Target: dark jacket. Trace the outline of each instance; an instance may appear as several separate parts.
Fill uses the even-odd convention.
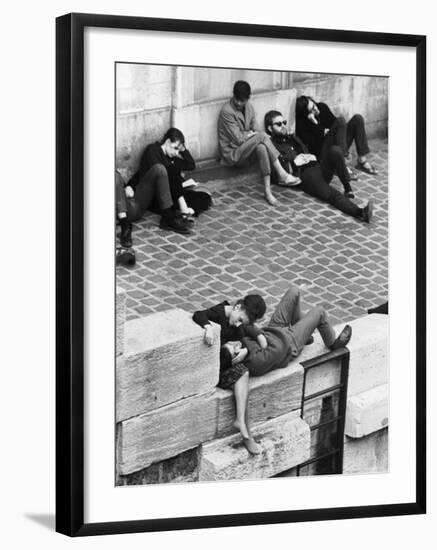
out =
[[[292,358],[290,343],[285,334],[286,328],[278,327],[265,327],[262,331],[267,340],[268,346],[263,350],[258,343],[258,342],[249,337],[244,337],[242,341],[244,346],[248,348],[249,354],[244,363],[248,368],[251,376],[260,376],[276,368],[282,368],[286,366]]]
[[[311,122],[306,116],[297,118],[296,121],[296,134],[308,148],[309,152],[315,155],[319,158],[321,153],[323,143],[325,136],[325,129],[330,129],[336,118],[328,106],[325,103],[321,102],[316,104],[320,112],[317,125]]]
[[[308,167],[313,166],[318,163],[313,161],[302,166],[295,166],[294,159],[300,154],[308,154],[309,152],[305,144],[294,134],[287,134],[284,136],[272,136],[272,142],[280,154],[279,161],[285,170],[290,173],[290,171],[296,176],[300,177],[302,172]]]
[[[181,172],[186,170],[190,171],[195,169],[195,161],[187,149],[181,153],[181,158],[175,158],[171,159],[165,155],[159,142],[155,142],[147,146],[141,157],[139,166],[137,171],[129,181],[128,185],[135,189],[141,178],[150,168],[156,164],[161,164],[166,168],[168,175],[171,194],[174,202],[183,194],[182,182],[184,181]]]
[[[237,327],[229,325],[228,319],[225,314],[225,306],[230,305],[228,301],[225,301],[205,310],[196,311],[193,315],[193,321],[195,322],[203,328],[211,321],[220,325],[221,327],[220,340],[222,346],[225,342],[240,340],[247,335],[256,338],[257,334],[261,334],[262,332],[259,328],[254,325],[241,325]]]

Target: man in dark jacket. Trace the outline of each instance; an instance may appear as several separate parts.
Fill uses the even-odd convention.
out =
[[[372,217],[373,207],[373,202],[369,200],[365,207],[361,208],[329,184],[334,174],[336,167],[329,156],[319,163],[315,155],[310,153],[305,145],[296,135],[287,132],[287,122],[279,111],[272,110],[266,113],[264,121],[266,131],[271,137],[272,142],[280,154],[279,159],[284,169],[300,178],[302,182],[298,188],[310,195],[330,204],[344,213],[369,223]]]
[[[185,140],[181,131],[175,128],[170,128],[161,142],[149,145],[142,154],[137,172],[132,177],[124,188],[124,194],[117,192],[117,200],[120,204],[118,208],[124,208],[129,222],[139,220],[149,208],[153,201],[157,201],[162,215],[160,223],[161,228],[175,231],[179,233],[190,233],[189,228],[180,215],[177,214],[173,207],[173,199],[170,186],[170,180],[173,171],[194,168],[194,161],[185,148]]]
[[[249,351],[243,363],[248,368],[250,376],[260,376],[274,369],[284,367],[293,359],[299,355],[317,327],[325,344],[329,349],[334,350],[345,346],[349,343],[352,332],[350,325],[346,325],[337,337],[328,319],[328,315],[322,306],[318,306],[310,310],[306,315],[302,315],[300,307],[300,290],[293,285],[284,295],[275,310],[269,324],[261,330],[267,341],[267,346],[263,348],[258,342],[250,337],[250,326],[245,329],[249,335],[242,338],[243,346]],[[234,355],[241,354],[241,350],[236,347]]]

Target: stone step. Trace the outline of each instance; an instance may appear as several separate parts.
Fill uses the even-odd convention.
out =
[[[361,438],[351,438],[345,435],[343,465],[343,474],[364,474],[384,472],[389,472],[388,453],[388,428],[384,428]]]
[[[309,458],[310,446],[310,428],[300,417],[297,411],[273,419],[253,427],[253,433],[262,447],[262,452],[258,455],[250,455],[244,446],[240,434],[233,435],[201,445],[199,463],[199,481],[205,481],[255,479],[267,478],[289,469],[303,462]]]
[[[387,427],[389,422],[389,384],[383,384],[372,389],[353,396],[348,399],[345,429],[345,434],[350,437],[355,438],[360,438]]]
[[[126,322],[124,332],[125,352],[121,360],[117,361],[116,374],[116,421],[127,419],[194,395],[198,395],[213,391],[218,381],[219,367],[219,356],[218,349],[220,326],[214,325],[217,343],[212,346],[205,345],[203,341],[203,329],[193,322],[189,313],[179,309],[175,309],[154,314]]]

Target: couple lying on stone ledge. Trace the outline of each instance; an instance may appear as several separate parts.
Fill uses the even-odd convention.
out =
[[[249,376],[260,376],[274,369],[287,366],[290,361],[298,356],[306,344],[312,343],[314,330],[318,329],[325,345],[332,350],[346,346],[351,338],[351,327],[347,324],[337,337],[323,307],[317,306],[303,316],[300,306],[300,290],[292,285],[281,299],[268,324],[261,329],[254,324],[265,315],[266,305],[261,296],[254,294],[237,301],[233,306],[226,301],[205,310],[197,311],[193,314],[193,320],[205,330],[204,339],[207,346],[215,343],[211,322],[219,324],[221,328],[220,339],[220,373],[218,386],[225,389],[233,389],[236,403],[236,416],[234,427],[240,431],[245,446],[250,454],[260,454],[261,448],[250,432],[248,404]]]

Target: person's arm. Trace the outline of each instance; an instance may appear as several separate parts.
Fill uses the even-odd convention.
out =
[[[267,348],[268,342],[267,344],[267,340],[264,334],[262,333],[260,333],[257,337],[256,339],[261,349],[263,349]]]
[[[180,151],[179,156],[175,158],[174,163],[174,168],[180,172],[185,170],[190,171],[195,170],[195,162],[191,154],[188,149],[184,148],[184,149]]]
[[[210,321],[220,324],[220,314],[217,308],[223,307],[223,304],[220,304],[204,310],[199,310],[194,313],[192,317],[193,321],[195,322],[205,330],[204,339],[206,344],[212,345],[214,341],[214,337],[213,328]]]
[[[184,198],[182,194],[177,200],[179,209],[182,214],[192,215],[194,214],[194,210],[187,205],[185,198]]]
[[[229,138],[233,144],[238,146],[245,142],[248,138],[247,134],[241,130],[239,125],[233,113],[232,113],[225,110],[221,112],[221,122]]]
[[[336,119],[335,115],[332,112],[329,107],[326,103],[321,102],[317,104],[318,110],[319,108],[320,113],[319,117],[321,125],[325,128],[330,128]]]

